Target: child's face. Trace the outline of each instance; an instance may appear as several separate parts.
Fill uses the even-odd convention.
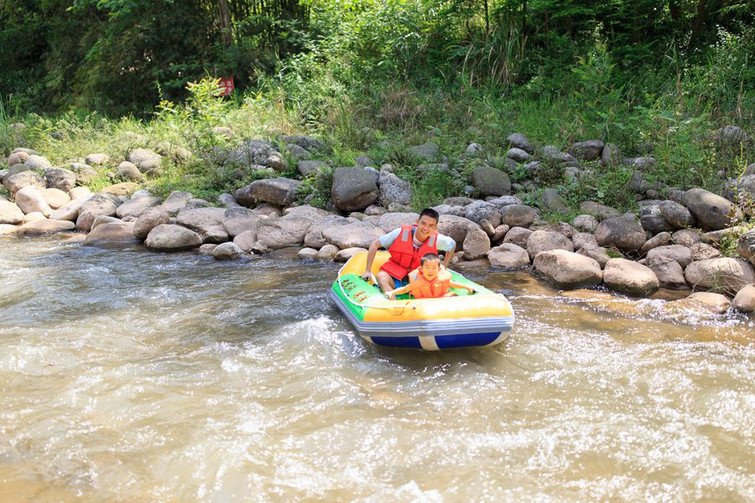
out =
[[[439,262],[435,261],[428,261],[422,266],[422,270],[423,276],[427,279],[431,281],[435,279],[438,275],[440,268]]]

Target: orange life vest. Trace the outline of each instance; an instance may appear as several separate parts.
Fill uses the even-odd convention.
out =
[[[437,233],[432,234],[422,244],[419,248],[415,248],[413,244],[413,234],[412,230],[416,228],[416,225],[406,225],[401,227],[401,231],[398,237],[388,249],[392,257],[380,268],[396,279],[403,279],[409,271],[419,267],[422,256],[428,253],[437,253]]]
[[[451,275],[446,269],[440,270],[435,279],[431,281],[424,277],[420,269],[416,269],[409,273],[409,282],[410,294],[415,298],[435,298],[440,297],[447,293],[450,289]]]

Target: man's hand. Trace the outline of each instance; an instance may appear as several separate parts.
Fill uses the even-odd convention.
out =
[[[361,278],[365,281],[369,282],[371,277],[371,273],[368,269],[368,271],[365,271],[361,276]]]

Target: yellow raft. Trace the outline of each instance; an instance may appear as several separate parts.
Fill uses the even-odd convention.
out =
[[[360,336],[373,343],[384,346],[419,349],[433,351],[452,348],[492,346],[505,340],[514,323],[514,313],[509,301],[503,296],[465,278],[457,272],[451,271],[453,281],[472,286],[476,291],[473,295],[462,289],[452,289],[458,296],[427,299],[413,299],[404,294],[395,300],[387,299],[378,286],[360,278],[365,269],[367,252],[362,252],[352,257],[341,269],[329,292],[330,297],[339,309],[350,321]],[[372,266],[372,273],[376,274],[381,266],[390,256],[388,252],[378,252]]]

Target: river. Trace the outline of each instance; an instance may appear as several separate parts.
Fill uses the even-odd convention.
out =
[[[0,239],[0,501],[372,501],[376,502],[563,501],[755,501],[755,325],[750,318],[664,320],[648,307],[647,316],[628,317],[561,297],[523,272],[491,272],[471,266],[465,274],[510,298],[517,317],[511,337],[494,348],[433,353],[377,348],[360,339],[326,296],[337,271],[337,264],[301,263],[286,251],[244,262],[221,262],[191,253],[159,254],[136,248],[116,251],[52,239]]]

